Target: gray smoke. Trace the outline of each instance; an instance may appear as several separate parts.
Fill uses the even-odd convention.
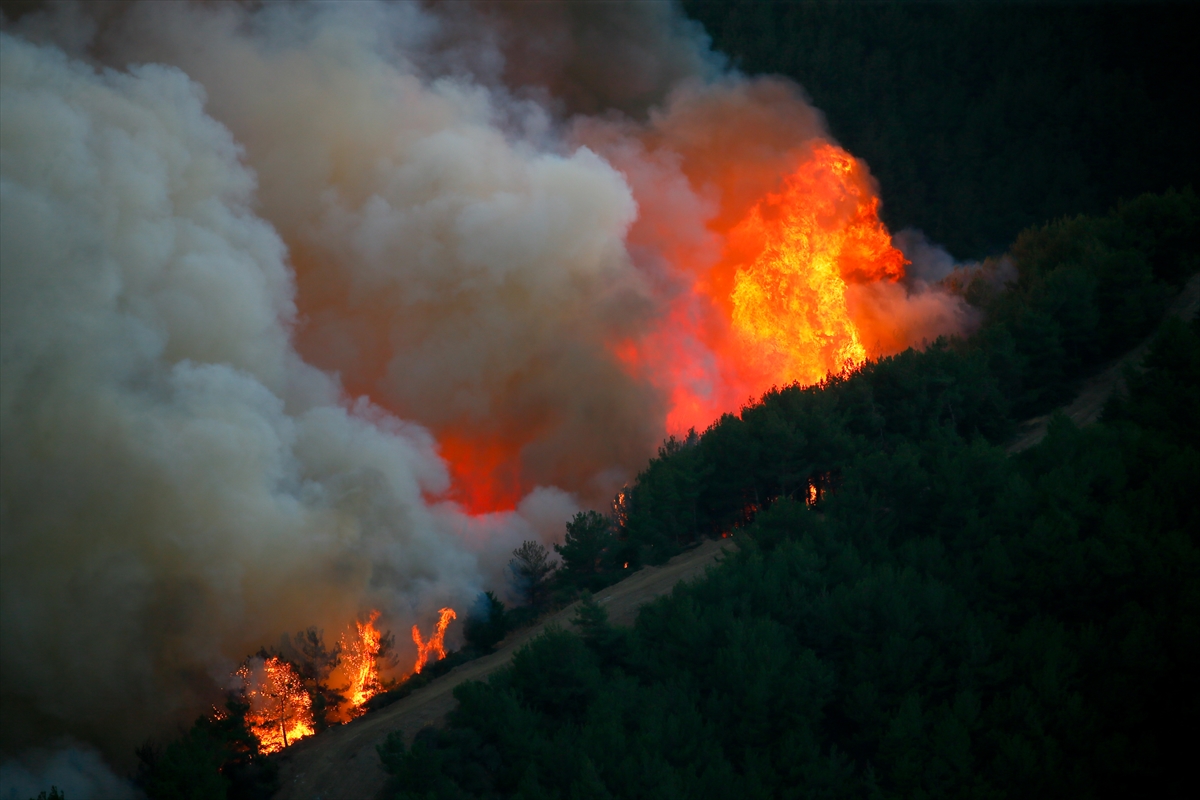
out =
[[[402,644],[413,622],[427,629],[441,604],[466,606],[481,589],[502,587],[508,553],[525,538],[553,541],[578,506],[598,506],[641,468],[666,430],[664,388],[628,374],[612,345],[647,335],[692,274],[721,254],[709,222],[743,213],[810,142],[827,138],[822,119],[793,84],[727,75],[701,31],[669,4],[357,3],[100,3],[55,5],[10,24],[0,40],[0,364],[0,624],[3,634],[0,747],[29,757],[6,766],[4,776],[50,774],[28,749],[72,736],[121,759],[147,736],[164,736],[205,708],[241,658],[284,633],[316,624],[331,638],[365,610],[378,607]],[[512,512],[465,514],[442,449],[453,436],[496,448],[515,463],[521,493]],[[888,346],[897,349],[963,323],[946,294],[862,287],[859,305],[908,320]]]
[[[428,505],[422,496],[444,493],[448,479],[431,435],[363,400],[344,403],[335,378],[304,363],[289,343],[296,316],[295,287],[284,244],[273,228],[254,213],[256,183],[229,131],[203,111],[204,90],[175,67],[152,65],[99,73],[57,50],[2,36],[0,239],[3,380],[0,396],[2,503],[3,742],[6,749],[68,733],[127,753],[140,738],[200,709],[240,658],[283,632],[314,624],[335,632],[369,606],[380,606],[399,630],[442,602],[459,601],[501,576],[498,556],[525,537],[548,538],[575,506],[557,490],[536,491],[515,512],[477,521],[448,504]]]

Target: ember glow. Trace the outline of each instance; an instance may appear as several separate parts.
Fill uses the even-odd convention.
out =
[[[444,643],[446,630],[451,620],[456,619],[456,612],[450,608],[442,608],[439,612],[439,618],[434,631],[427,641],[423,639],[418,626],[414,625],[412,629],[412,638],[418,649],[418,653],[413,673],[418,675],[433,656],[435,661],[445,657],[446,653]]]
[[[243,681],[245,698],[250,707],[246,717],[247,726],[259,742],[260,751],[266,754],[276,752],[315,732],[313,727],[312,700],[300,677],[289,663],[273,656],[262,660],[256,659],[240,668],[236,674]]]

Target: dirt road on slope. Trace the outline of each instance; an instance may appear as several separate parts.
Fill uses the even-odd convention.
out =
[[[297,743],[279,755],[281,788],[274,800],[370,800],[379,794],[388,777],[382,768],[375,749],[393,730],[402,730],[409,741],[420,728],[440,722],[456,703],[452,690],[463,681],[480,680],[508,663],[515,652],[551,624],[568,627],[578,604],[573,604],[529,628],[514,632],[493,654],[462,665],[404,699],[347,724]],[[651,599],[669,592],[680,581],[700,575],[731,542],[706,540],[703,544],[672,559],[664,566],[643,568],[621,582],[597,593],[596,598],[608,611],[610,622],[627,626],[635,620],[638,607]]]
[[[1123,384],[1123,374],[1127,366],[1137,367],[1141,363],[1154,339],[1153,334],[1138,346],[1085,382],[1076,397],[1070,404],[1059,409],[1079,427],[1091,424],[1098,420],[1109,397],[1115,389]],[[1009,454],[1019,453],[1039,443],[1045,437],[1051,414],[1029,419],[1021,424],[1017,435],[1007,447]],[[1192,277],[1168,310],[1166,317],[1177,316],[1189,323],[1200,308],[1200,272]]]

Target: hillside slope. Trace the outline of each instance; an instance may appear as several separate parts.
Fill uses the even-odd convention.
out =
[[[281,768],[281,787],[276,799],[375,797],[383,787],[388,777],[381,767],[375,748],[391,731],[402,730],[409,741],[419,729],[439,722],[456,704],[452,690],[465,681],[480,680],[509,663],[514,653],[552,625],[567,627],[576,610],[573,604],[534,626],[514,633],[495,653],[459,667],[403,700],[348,724],[299,743],[278,756]],[[598,594],[597,599],[607,608],[611,623],[631,625],[641,604],[670,591],[680,581],[701,574],[729,542],[706,540],[699,546],[672,559],[662,567],[648,567]],[[1126,367],[1141,365],[1153,335],[1086,381],[1072,402],[1060,408],[1077,426],[1096,422],[1111,392],[1121,385]],[[1031,447],[1045,438],[1051,414],[1027,420],[1006,450],[1015,454]],[[1200,308],[1200,274],[1192,276],[1167,313],[1190,321]]]
[[[1098,420],[1108,399],[1114,390],[1123,383],[1123,376],[1127,367],[1138,368],[1154,340],[1156,334],[1152,334],[1136,347],[1085,382],[1072,402],[1055,411],[1061,411],[1077,426],[1088,425]],[[1046,414],[1028,420],[1021,424],[1019,431],[1007,448],[1007,453],[1014,454],[1027,450],[1042,441],[1046,435],[1051,414]],[[1169,309],[1164,319],[1176,316],[1189,323],[1200,309],[1200,272],[1191,278]]]
[[[392,731],[403,730],[409,740],[418,730],[441,720],[455,706],[454,688],[465,681],[482,680],[509,662],[515,652],[551,625],[568,626],[575,612],[576,603],[511,636],[492,654],[460,666],[434,682],[390,706],[368,714],[352,722],[296,744],[279,755],[281,787],[275,800],[327,800],[376,797],[387,779],[374,748]],[[611,623],[625,625],[632,623],[641,604],[670,591],[678,582],[700,575],[730,544],[721,540],[707,540],[697,547],[681,554],[659,567],[646,567],[596,595],[596,599],[607,609]]]

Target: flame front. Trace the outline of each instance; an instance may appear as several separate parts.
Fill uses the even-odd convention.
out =
[[[414,674],[420,673],[429,660],[431,656],[436,654],[436,660],[444,658],[446,654],[444,643],[445,632],[451,620],[456,619],[456,612],[450,608],[442,608],[439,612],[439,619],[436,625],[435,630],[428,640],[423,640],[418,626],[414,625],[412,629],[412,637],[418,649],[418,655],[413,669]]]
[[[785,179],[782,190],[763,199],[732,235],[758,242],[759,255],[750,263],[737,270],[731,299],[733,328],[738,337],[743,360],[770,385],[817,382],[829,374],[862,364],[868,355],[846,307],[846,280],[869,281],[902,277],[905,261],[878,217],[878,199],[866,192],[856,173],[861,170],[855,158],[830,144],[815,149],[814,156]]]
[[[693,272],[687,264],[676,265],[679,274],[688,276],[691,290],[680,294],[658,328],[641,341],[617,343],[612,353],[627,369],[656,383],[668,398],[667,431],[678,436],[693,427],[702,430],[723,414],[779,385],[811,384],[865,362],[877,336],[866,319],[856,320],[847,301],[848,285],[901,279],[908,262],[892,244],[890,235],[878,216],[879,202],[865,165],[840,148],[822,141],[798,157],[794,169],[783,178],[778,189],[760,196],[740,218],[718,217],[709,226],[724,242],[723,257],[709,268]]]
[[[273,656],[261,661],[261,667],[244,664],[236,673],[244,682],[246,699],[251,708],[246,715],[246,721],[251,733],[258,739],[261,752],[267,754],[276,752],[315,732],[312,710],[312,701],[300,677],[289,663]]]
[[[349,642],[344,634],[341,639],[341,649],[344,669],[350,680],[347,696],[353,709],[359,709],[372,697],[379,693],[382,688],[378,673],[377,658],[381,649],[382,636],[374,624],[380,615],[379,611],[373,609],[365,623],[356,621],[357,637]]]

